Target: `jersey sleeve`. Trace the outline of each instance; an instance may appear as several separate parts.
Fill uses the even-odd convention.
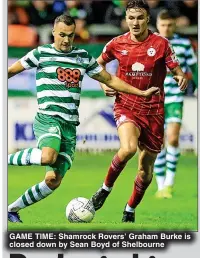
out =
[[[167,41],[167,45],[165,57],[165,61],[166,65],[170,70],[176,68],[178,65],[179,67],[179,62],[177,58],[173,48],[171,44],[168,42]]]
[[[37,47],[36,49],[34,49],[26,54],[25,56],[20,59],[20,61],[22,65],[26,70],[31,69],[37,67],[38,67],[40,57],[40,53]]]
[[[105,62],[109,62],[115,59],[116,59],[113,53],[115,48],[114,45],[115,45],[114,43],[114,39],[113,39],[107,43],[104,48],[102,53],[102,57]]]
[[[188,43],[189,43],[185,52],[185,54],[186,62],[189,67],[197,63],[197,58],[191,45],[189,41]]]
[[[86,74],[91,77],[94,75],[98,74],[99,73],[103,70],[102,66],[99,65],[97,61],[96,61],[94,57],[90,57],[90,61],[88,66],[86,70]]]

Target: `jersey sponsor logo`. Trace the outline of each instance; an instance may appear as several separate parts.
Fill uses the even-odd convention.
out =
[[[58,67],[56,71],[58,80],[62,82],[65,82],[66,87],[69,88],[74,88],[79,87],[79,84],[81,73],[79,69],[69,69],[71,68],[64,69],[60,67]]]
[[[141,63],[137,62],[133,64],[131,68],[132,68],[132,72],[126,72],[126,76],[134,76],[137,80],[137,78],[140,79],[141,77],[148,76],[152,76],[152,73],[149,73],[145,72],[145,66]]]
[[[134,63],[132,66],[132,70],[135,71],[139,71],[137,72],[144,71],[145,67],[144,65],[138,62]]]
[[[148,56],[153,56],[151,57],[155,56],[156,52],[156,50],[152,47],[150,47],[147,51]]]

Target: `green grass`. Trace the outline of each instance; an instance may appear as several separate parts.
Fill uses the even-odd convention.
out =
[[[118,179],[112,192],[102,209],[97,212],[93,221],[88,224],[72,224],[67,221],[65,217],[65,207],[70,200],[76,197],[82,196],[88,198],[100,187],[104,178],[114,153],[108,153],[94,155],[96,154],[77,153],[72,169],[68,171],[60,187],[52,195],[38,203],[25,209],[21,210],[20,214],[24,223],[20,224],[8,223],[8,230],[72,230],[76,231],[89,230],[164,230],[180,230],[197,231],[197,157],[191,154],[187,154],[181,156],[178,168],[175,191],[173,199],[169,200],[157,200],[154,196],[156,189],[155,179],[148,189],[143,200],[137,208],[135,224],[124,224],[120,223],[124,206],[132,191],[132,187],[137,169],[137,156],[130,161],[125,170]],[[45,168],[33,166],[31,167],[19,167],[9,166],[8,173],[8,201],[10,203],[17,199],[27,188],[43,180]]]

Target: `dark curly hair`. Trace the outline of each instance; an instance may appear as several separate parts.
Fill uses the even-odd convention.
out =
[[[147,3],[143,0],[130,0],[127,4],[126,8],[126,12],[128,9],[135,8],[139,8],[143,9],[142,8],[146,10],[147,14],[149,14],[149,7]]]

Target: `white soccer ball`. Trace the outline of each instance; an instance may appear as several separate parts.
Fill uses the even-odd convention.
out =
[[[94,217],[95,213],[95,210],[92,201],[82,197],[79,197],[74,199],[69,202],[66,208],[66,216],[69,222],[76,223],[88,223],[92,221]]]

